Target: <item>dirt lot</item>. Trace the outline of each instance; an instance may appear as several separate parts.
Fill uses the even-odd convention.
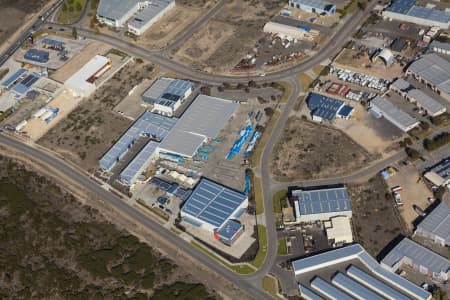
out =
[[[405,226],[394,206],[394,201],[389,193],[387,185],[381,177],[377,176],[362,184],[352,184],[348,185],[348,189],[352,207],[353,214],[352,221],[355,240],[361,244],[372,256],[376,257],[383,248],[399,234],[408,234],[405,230]]]
[[[132,121],[112,111],[112,110],[128,93],[133,87],[147,77],[153,77],[155,72],[153,68],[150,64],[142,64],[135,62],[127,65],[116,74],[89,98],[85,100],[64,120],[59,123],[37,142],[42,145],[51,149],[61,154],[71,160],[79,166],[89,171],[93,171],[98,166],[98,160],[101,156],[126,129],[131,125]]]
[[[20,26],[29,21],[33,18],[34,14],[38,12],[49,0],[36,0],[32,1],[26,0],[0,0],[0,45],[12,35],[19,31],[17,30]],[[4,50],[0,47],[1,52]]]
[[[413,221],[418,218],[418,214],[414,211],[413,205],[416,205],[425,211],[429,204],[427,200],[429,197],[433,197],[432,193],[426,186],[423,181],[417,182],[419,175],[417,169],[412,165],[401,167],[398,174],[388,179],[387,183],[389,187],[397,186],[401,186],[403,189],[400,194],[403,204],[404,203],[400,210],[400,213],[404,220],[409,230],[413,231]]]
[[[398,64],[394,64],[388,67],[385,66],[381,59],[379,59],[372,63],[369,57],[365,52],[358,57],[357,55],[358,51],[350,49],[343,49],[336,58],[333,64],[334,66],[356,72],[367,74],[381,78],[391,80],[398,77],[402,74],[402,67]]]
[[[198,68],[208,71],[214,70],[221,72],[230,70],[252,49],[256,41],[264,35],[262,29],[266,21],[279,12],[281,8],[285,5],[285,1],[280,0],[274,1],[265,0],[259,1],[253,0],[249,1],[231,0],[222,8],[220,12],[195,34],[175,53],[174,58],[184,63],[188,63]]]
[[[271,165],[271,170],[273,175],[276,180],[285,181],[303,179],[323,178],[333,176],[339,176],[360,168],[366,165],[372,158],[364,149],[340,131],[329,127],[324,126],[296,117],[291,117],[288,121],[280,140],[274,150]]]

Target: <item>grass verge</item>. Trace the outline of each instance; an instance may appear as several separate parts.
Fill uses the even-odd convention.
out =
[[[310,77],[310,76],[305,73],[300,73],[298,77],[299,82],[301,86],[304,90],[308,89],[311,84],[314,80],[314,79]]]
[[[59,12],[57,20],[59,23],[66,24],[71,24],[76,22],[81,16],[83,12],[86,5],[87,0],[75,0],[71,1],[65,1],[61,7],[60,11]]]
[[[286,238],[282,238],[278,240],[278,255],[287,255],[288,253],[287,249]]]
[[[251,266],[246,264],[233,265],[220,258],[220,257],[212,253],[206,249],[201,245],[195,241],[191,241],[192,246],[193,245],[203,252],[209,256],[222,264],[228,268],[239,274],[244,274],[242,275],[254,273],[255,269]]]
[[[262,280],[262,286],[264,290],[268,293],[275,299],[283,299],[278,296],[278,280],[275,278],[271,276],[265,275]]]
[[[259,248],[255,258],[249,263],[258,269],[262,264],[263,263],[266,256],[267,250],[267,230],[265,226],[261,225],[257,225],[258,235],[258,240]]]
[[[280,85],[283,86],[284,90],[283,94],[279,102],[280,103],[287,103],[292,92],[292,87],[289,83],[285,82],[279,82]]]
[[[264,205],[263,200],[262,185],[261,178],[255,176],[253,182],[254,186],[256,209],[256,214],[259,215],[263,214],[264,212]]]
[[[282,212],[283,201],[286,201],[288,190],[287,189],[283,189],[275,193],[275,194],[273,197],[273,205],[274,213],[282,213]]]
[[[275,111],[270,121],[268,126],[265,129],[260,139],[251,155],[251,160],[253,165],[259,165],[260,163],[263,151],[269,139],[280,116],[280,112],[279,111]]]

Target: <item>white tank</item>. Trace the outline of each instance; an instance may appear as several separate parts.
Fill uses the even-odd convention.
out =
[[[27,122],[28,121],[24,120],[20,122],[15,128],[16,131],[19,132],[26,126]]]
[[[33,119],[41,117],[46,111],[47,113],[47,109],[46,108],[42,108],[40,109],[33,114],[32,117]]]
[[[43,120],[45,120],[53,115],[55,113],[52,111],[48,111],[42,115],[41,118]]]

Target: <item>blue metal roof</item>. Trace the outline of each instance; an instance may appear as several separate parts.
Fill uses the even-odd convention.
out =
[[[342,106],[340,110],[339,110],[337,114],[345,118],[349,117],[352,112],[354,108],[352,106],[348,105],[343,105],[345,106]]]
[[[27,50],[25,54],[24,53],[24,58],[30,60],[36,61],[42,63],[44,63],[48,61],[49,59],[49,54],[48,52],[39,50],[33,48],[28,50]]]
[[[42,43],[53,46],[58,47],[63,47],[64,43],[64,42],[52,39],[46,38],[45,37],[42,41]]]
[[[348,192],[346,187],[341,187],[339,188],[322,189],[312,190],[296,190],[292,191],[292,196],[297,198],[301,215],[307,215],[324,213],[335,212],[347,211],[351,211],[351,206],[349,197]]]
[[[404,295],[388,285],[382,281],[370,275],[356,267],[352,265],[347,269],[347,275],[364,285],[368,287],[389,299],[402,300],[406,300],[411,299]]]
[[[357,282],[342,273],[338,272],[332,279],[332,283],[344,291],[354,297],[358,299],[383,300],[384,298]]]
[[[101,169],[109,170],[115,165],[118,160],[122,158],[137,138],[142,135],[147,135],[152,137],[156,140],[162,140],[168,133],[178,120],[177,118],[171,118],[156,114],[147,111],[144,112],[119,140],[111,147],[99,161]]]
[[[311,287],[318,291],[329,298],[335,300],[355,300],[347,294],[342,291],[329,283],[321,278],[319,277],[315,277],[311,282]]]
[[[190,189],[184,189],[179,187],[174,193],[175,196],[179,198],[183,201],[187,200],[191,194],[192,192],[192,190]]]
[[[429,8],[417,6],[414,6],[409,10],[408,15],[411,16],[424,19],[436,21],[446,23],[448,23],[450,19],[450,14],[447,13],[447,12]]]
[[[177,79],[176,79],[174,80],[173,80],[160,96],[155,100],[155,103],[165,106],[173,107],[177,101],[184,97],[185,94],[188,90],[193,88],[193,83],[189,81]]]
[[[151,184],[153,184],[155,185],[162,190],[168,192],[173,192],[178,189],[178,184],[174,183],[170,183],[163,180],[159,178],[155,177],[154,177],[149,180],[150,185]]]
[[[416,1],[417,0],[394,0],[390,3],[392,4],[385,10],[389,11],[402,14],[407,14],[410,9],[415,5]]]
[[[25,69],[20,69],[17,71],[12,75],[4,81],[2,82],[2,86],[7,89],[9,89],[12,85],[16,83],[23,74],[27,72],[27,70]]]
[[[189,198],[182,207],[181,211],[186,214],[191,215],[207,223],[219,228],[229,218],[233,215],[238,207],[247,199],[245,195],[218,184],[205,178],[202,178]]]
[[[298,286],[300,293],[302,297],[308,300],[325,300],[325,299],[315,293],[306,287],[301,284],[298,284]]]
[[[230,219],[231,220],[226,221],[222,226],[217,232],[218,233],[220,237],[230,240],[231,240],[236,233],[237,232],[242,228],[242,226],[238,221]]]
[[[308,107],[314,116],[320,117],[324,119],[331,120],[335,118],[338,111],[344,103],[343,101],[323,95],[315,93],[310,93],[307,101]]]
[[[135,181],[142,171],[142,169],[147,163],[159,145],[159,143],[154,141],[149,141],[147,144],[136,156],[120,174],[120,179],[128,185],[132,185]]]
[[[26,76],[21,82],[16,85],[13,89],[14,92],[20,95],[24,95],[35,82],[40,78],[38,74],[33,73]]]

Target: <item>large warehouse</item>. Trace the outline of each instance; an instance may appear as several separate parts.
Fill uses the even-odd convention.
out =
[[[450,14],[445,11],[441,11],[436,9],[426,7],[418,6],[416,4],[416,0],[393,0],[388,8],[383,11],[382,15],[386,18],[393,19],[425,26],[435,26],[439,27],[443,29],[448,29],[450,22]]]
[[[307,12],[316,13],[320,15],[333,15],[336,11],[336,6],[333,4],[320,0],[289,0],[289,5],[290,7],[299,9],[303,10]]]
[[[154,0],[150,1],[146,1],[146,6],[133,17],[128,23],[128,31],[138,36],[144,33],[148,29],[156,22],[162,18],[165,14],[175,6],[175,0]]]
[[[226,240],[226,244],[231,245],[243,229],[241,225],[237,221],[245,211],[248,205],[248,201],[247,196],[205,178],[202,178],[188,199],[186,200],[181,209],[181,214],[182,220],[195,226],[200,227],[213,234],[216,239],[222,240]],[[228,222],[231,220],[236,220],[233,222]]]
[[[450,62],[436,54],[432,53],[423,56],[417,60],[412,63],[407,70],[406,74],[408,75],[412,74],[414,78],[432,88],[437,94],[441,95],[445,99],[450,101]]]
[[[264,33],[278,34],[283,35],[289,38],[301,40],[312,40],[320,34],[317,30],[305,30],[304,28],[300,28],[288,25],[270,21],[271,22],[267,22],[263,28]]]
[[[191,82],[186,80],[167,78],[163,78],[165,77],[159,79],[150,86],[142,95],[144,102],[154,105],[152,111],[163,115],[172,116],[175,112],[180,106],[191,94],[195,85]]]
[[[109,26],[117,28],[125,27],[128,20],[128,30],[136,35],[140,35],[148,29],[166,13],[175,6],[175,0],[154,0],[150,1],[138,0],[100,0],[97,10],[96,18],[100,22]]]
[[[417,299],[426,300],[431,299],[431,294],[427,291],[419,287],[398,275],[380,266],[378,262],[368,254],[362,246],[358,244],[354,244],[348,246],[331,250],[326,252],[303,258],[293,261],[292,265],[301,296],[307,299],[334,299],[338,300],[347,299],[379,299],[404,300]]]
[[[429,239],[435,243],[440,245],[444,247],[446,246],[450,246],[450,205],[445,201],[443,201],[428,215],[425,218],[417,227],[413,235],[418,235]]]
[[[232,101],[204,95],[199,95],[185,112],[174,127],[163,141],[158,149],[158,153],[166,153],[180,156],[186,158],[192,158],[196,153],[199,147],[209,139],[214,139],[233,115],[238,107],[239,103]]]
[[[349,218],[352,218],[352,213],[350,201],[346,187],[336,187],[334,188],[312,189],[304,189],[292,190],[290,198],[294,208],[295,217],[297,223],[319,221],[325,221],[337,216],[345,216]]]
[[[383,117],[404,132],[406,132],[418,126],[419,126],[420,122],[416,119],[412,117],[408,114],[398,108],[387,100],[379,96],[378,96],[370,101],[370,107],[373,112],[378,115]]]
[[[146,111],[141,115],[110,149],[102,157],[99,162],[101,168],[105,171],[111,170],[116,164],[128,151],[137,139],[143,135],[148,136],[155,140],[160,141],[166,136],[178,120],[177,118],[170,118]]]
[[[65,82],[65,87],[72,91],[74,95],[83,97],[87,97],[95,91],[97,87],[95,83],[95,80],[107,71],[111,66],[111,61],[109,58],[99,55],[97,55],[93,58],[80,69]]]
[[[133,185],[140,178],[147,178],[141,175],[145,172],[149,166],[151,162],[157,147],[158,147],[159,143],[154,141],[149,141],[146,145],[127,166],[120,174],[120,180],[124,183],[129,186]]]
[[[416,104],[417,107],[426,111],[428,115],[434,117],[446,112],[446,107],[437,101],[420,90],[416,88],[408,82],[401,78],[398,78],[395,82],[390,85],[390,89],[409,101]]]
[[[397,272],[404,265],[411,267],[415,270],[437,281],[444,282],[448,280],[450,275],[450,261],[440,255],[407,238],[404,238],[385,256],[381,262],[381,265],[392,272]]]

